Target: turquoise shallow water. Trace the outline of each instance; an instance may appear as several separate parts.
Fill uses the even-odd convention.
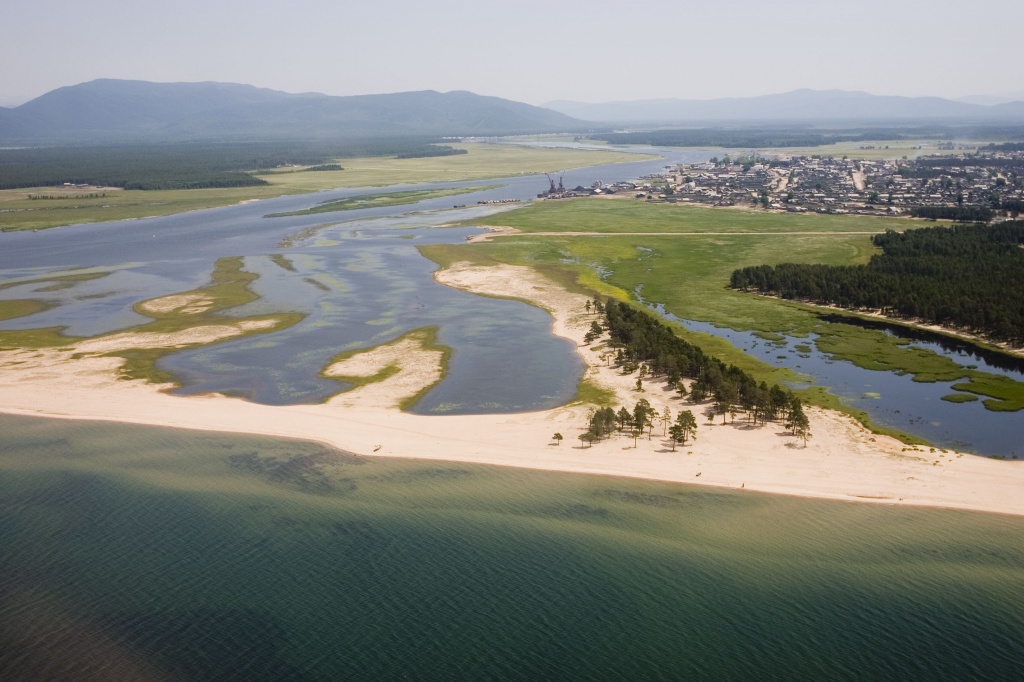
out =
[[[683,679],[1024,680],[1024,519],[950,511],[836,503],[626,480],[440,463],[357,459],[308,443],[131,426],[0,417],[0,680],[678,680]]]

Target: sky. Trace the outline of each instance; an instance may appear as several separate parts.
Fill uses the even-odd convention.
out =
[[[536,104],[558,99],[591,102],[663,98],[707,99],[780,93],[799,88],[861,90],[882,95],[956,97],[1024,92],[1024,42],[1020,37],[1024,8],[1021,0],[854,0],[732,0],[560,1],[422,0],[335,1],[311,0],[166,0],[158,3],[118,0],[5,1],[3,38],[0,42],[0,106],[14,106],[59,87],[105,77],[157,81],[215,81],[243,83],[285,91],[348,95],[420,90],[464,90]]]

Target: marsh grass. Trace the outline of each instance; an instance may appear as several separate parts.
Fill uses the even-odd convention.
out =
[[[40,284],[45,284],[46,286],[36,289],[35,292],[49,293],[69,288],[78,283],[93,280],[100,279],[109,275],[109,272],[82,272],[62,274],[28,279],[12,279],[0,283],[0,290],[21,286]]]
[[[954,393],[948,395],[942,396],[941,399],[948,402],[957,403],[975,402],[979,399],[977,395],[966,393]]]
[[[586,378],[582,378],[578,385],[576,393],[571,402],[593,405],[599,407],[614,406],[616,399],[616,395],[614,391],[600,386]]]
[[[749,232],[769,234],[775,232],[884,232],[887,228],[901,231],[920,223],[904,218],[815,214],[794,214],[730,208],[726,209],[688,204],[651,203],[623,198],[588,197],[567,200],[535,202],[523,209],[466,221],[466,225],[490,225],[514,227],[524,232],[555,232],[642,233],[661,232],[670,233]]]
[[[0,300],[0,321],[31,315],[52,308],[55,304],[42,300],[32,299],[17,299],[13,300]]]
[[[954,390],[972,393],[988,398],[982,402],[986,409],[999,412],[1014,412],[1024,409],[1024,384],[1012,380],[1004,376],[997,376],[973,371],[969,371],[967,382],[952,384]]]

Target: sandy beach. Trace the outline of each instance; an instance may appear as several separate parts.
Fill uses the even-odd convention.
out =
[[[636,378],[609,367],[601,352],[583,344],[583,337],[596,316],[585,311],[586,297],[568,292],[527,267],[481,267],[457,264],[434,275],[439,282],[475,293],[526,299],[552,313],[552,332],[576,343],[590,381],[617,392],[617,405],[633,406],[642,396],[659,412],[691,409],[698,418],[697,440],[674,450],[658,423],[650,439],[619,436],[586,447],[578,438],[585,429],[591,406],[577,404],[540,412],[495,415],[423,416],[401,412],[395,405],[441,377],[442,353],[419,348],[414,341],[401,340],[351,356],[325,369],[327,376],[364,377],[362,385],[319,405],[266,406],[220,395],[176,397],[161,386],[117,377],[122,359],[101,355],[113,349],[194,342],[198,334],[214,339],[230,337],[241,330],[202,328],[178,338],[141,339],[139,334],[124,333],[59,349],[0,351],[0,412],[58,418],[99,420],[316,440],[355,454],[466,462],[599,475],[612,475],[859,502],[943,507],[1024,515],[1024,463],[905,445],[891,438],[875,435],[841,413],[808,408],[812,435],[806,446],[777,423],[753,427],[740,414],[734,423],[709,425],[702,406],[683,401],[658,381],[645,381],[643,393],[635,391]],[[163,301],[166,306],[203,305],[202,301]],[[557,432],[565,437],[559,445],[551,437]]]

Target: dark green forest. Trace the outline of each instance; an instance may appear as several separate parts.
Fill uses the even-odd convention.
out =
[[[995,214],[990,208],[975,206],[947,206],[929,205],[916,207],[910,211],[913,217],[935,220],[941,219],[962,222],[990,222]]]
[[[327,163],[333,159],[367,156],[394,156],[404,158],[450,154],[460,152],[449,146],[433,144],[437,138],[412,138],[366,139],[333,142],[201,143],[77,147],[73,146],[27,148],[0,150],[0,189],[57,186],[67,183],[117,187],[143,190],[216,188],[265,185],[266,181],[256,177],[251,173],[291,165],[314,165],[323,170],[341,168]]]
[[[447,145],[428,145],[413,150],[401,152],[395,155],[397,159],[405,159],[435,157],[459,155],[464,154],[468,154],[468,150],[454,148]]]
[[[916,229],[900,233],[890,230],[874,237],[872,242],[884,252],[872,257],[868,264],[857,266],[787,264],[746,267],[733,272],[730,283],[733,288],[849,308],[875,309],[894,317],[918,318],[941,325],[964,329],[999,340],[1024,343],[1024,298],[1019,295],[1024,276],[1024,220],[991,225],[962,225]]]

